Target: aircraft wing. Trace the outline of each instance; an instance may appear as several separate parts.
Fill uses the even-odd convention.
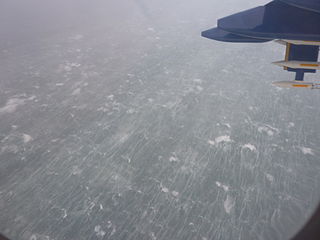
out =
[[[320,1],[318,0],[280,0],[283,2],[293,6],[307,10],[316,12],[320,13]]]
[[[287,49],[285,59],[286,65],[284,66],[286,70],[296,72],[296,80],[303,80],[305,73],[309,72],[313,73],[320,67],[320,63],[317,63],[320,43],[320,0],[275,0],[263,6],[261,6],[238,13],[232,15],[218,20],[217,27],[202,32],[202,36],[210,39],[227,42],[261,43],[273,40],[280,40],[287,45]],[[300,67],[294,68],[290,67],[292,62],[304,62]],[[306,62],[311,63],[304,69]]]

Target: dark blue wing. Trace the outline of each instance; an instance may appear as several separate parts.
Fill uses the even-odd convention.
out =
[[[278,0],[290,5],[304,9],[311,11],[314,11],[320,13],[320,1],[318,0]]]
[[[218,21],[218,27],[226,31],[234,33],[241,34],[252,37],[256,37],[270,39],[290,39],[297,40],[320,41],[320,14],[315,12],[309,11],[286,4],[279,1],[273,1],[265,6],[259,7],[223,18]]]
[[[202,32],[202,36],[210,39],[222,41],[227,42],[237,42],[241,43],[245,42],[250,43],[260,43],[269,41],[271,40],[265,39],[261,39],[245,36],[243,36],[235,34],[225,31],[220,28],[214,28]]]
[[[258,43],[270,41],[275,39],[320,42],[320,0],[274,0],[266,5],[247,10],[218,20],[218,27],[202,32],[202,36],[211,39],[228,42],[237,42]],[[317,61],[319,52],[319,44],[315,46],[287,44],[287,50],[286,61],[308,61],[312,62]],[[305,69],[298,69],[286,68],[286,69],[297,73],[297,80],[303,80],[303,76],[305,72],[315,72],[315,70]]]

